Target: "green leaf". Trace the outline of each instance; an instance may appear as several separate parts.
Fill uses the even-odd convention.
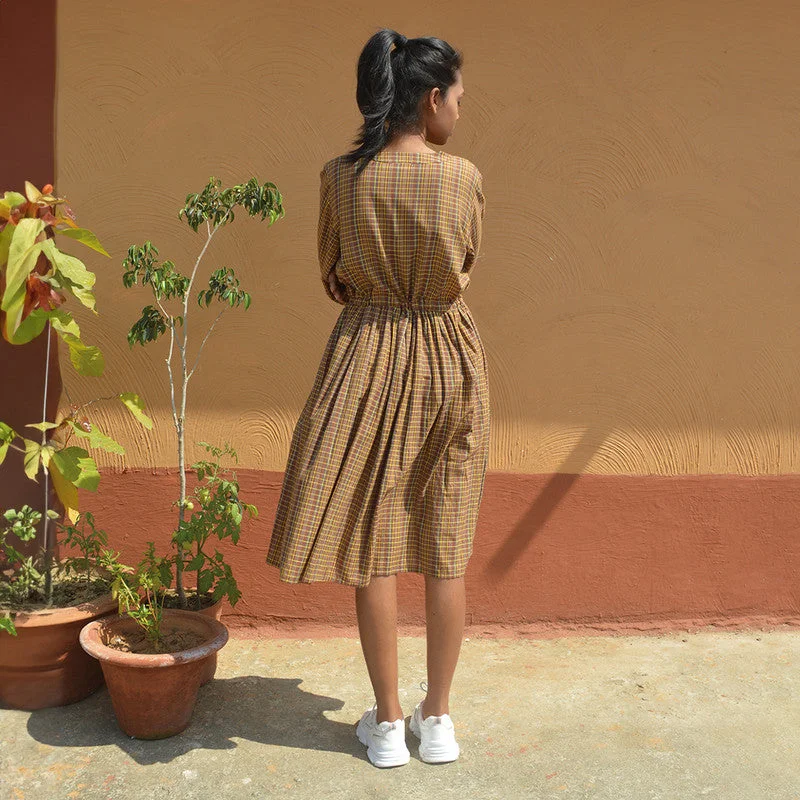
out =
[[[76,240],[96,251],[110,258],[108,253],[100,243],[96,235],[87,229],[79,228],[69,228],[56,231],[60,234]]]
[[[56,270],[74,286],[85,289],[91,289],[96,281],[96,276],[86,268],[82,261],[75,257],[60,251],[51,238],[42,243],[42,250]]]
[[[185,569],[188,571],[197,571],[204,565],[205,559],[202,554],[197,554],[186,564]]]
[[[6,312],[20,292],[24,294],[26,281],[35,264],[42,247],[42,243],[35,243],[35,239],[44,230],[45,224],[42,219],[24,218],[14,227],[12,239],[10,243],[6,271],[6,286],[1,306]]]
[[[86,307],[96,313],[95,309],[96,307],[96,299],[92,291],[78,287],[70,287],[73,295],[75,297]]]
[[[148,430],[151,430],[153,426],[152,420],[144,413],[144,404],[140,397],[133,393],[123,393],[118,396],[121,401],[140,424]]]
[[[43,432],[44,431],[51,430],[58,427],[58,424],[51,422],[41,422],[43,423],[28,424],[24,427],[29,427]]]
[[[87,376],[102,376],[104,369],[104,357],[98,347],[85,345],[76,337],[69,334],[62,334],[62,338],[69,347],[71,362],[78,373]]]
[[[8,191],[4,193],[3,201],[0,201],[9,208],[13,208],[27,202],[27,198],[23,194],[12,191]]]
[[[78,493],[75,484],[65,476],[59,464],[59,456],[65,451],[60,451],[60,453],[55,453],[49,464],[49,471],[51,480],[55,491],[65,510],[65,514],[70,521],[74,523],[78,517]],[[66,469],[70,466],[66,463],[64,469]]]
[[[80,330],[77,323],[69,312],[59,309],[57,309],[51,312],[50,319],[52,327],[60,334],[68,334],[80,338]]]
[[[35,441],[23,439],[25,447],[24,464],[24,469],[25,473],[29,479],[36,481],[36,477],[39,469],[41,458],[41,445]]]
[[[0,421],[0,464],[2,464],[6,456],[10,444],[15,439],[17,434],[11,427]]]
[[[65,479],[79,488],[96,491],[100,478],[95,462],[83,448],[72,446],[52,453],[51,466],[54,464]]]
[[[11,224],[7,224],[0,233],[0,269],[4,266],[8,258],[10,244],[14,234],[15,226]]]
[[[198,584],[197,589],[199,594],[204,594],[209,591],[213,583],[214,577],[210,571],[203,571],[198,577]]]
[[[8,612],[4,612],[0,617],[0,631],[4,631],[9,634],[16,636],[17,632],[12,619]]]
[[[78,437],[88,439],[90,447],[104,450],[111,453],[124,455],[125,451],[121,445],[110,437],[105,434],[92,424],[91,431],[86,431],[78,424],[70,420],[70,426]]]
[[[49,312],[42,309],[34,309],[19,325],[13,335],[13,344],[25,344],[31,341],[40,335],[43,331],[52,312]],[[25,295],[23,294],[20,301],[23,305]]]

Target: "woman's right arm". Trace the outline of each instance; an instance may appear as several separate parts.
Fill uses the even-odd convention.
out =
[[[482,226],[485,210],[485,199],[482,186],[482,174],[476,170],[476,176],[471,198],[468,221],[466,230],[467,250],[461,272],[471,272],[479,253],[482,236]]]

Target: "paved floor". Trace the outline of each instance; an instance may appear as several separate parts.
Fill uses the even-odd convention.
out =
[[[451,705],[464,755],[454,765],[430,766],[419,761],[409,733],[412,762],[395,770],[373,769],[355,738],[353,725],[370,701],[358,640],[348,638],[304,640],[231,640],[220,655],[219,678],[202,690],[191,726],[183,735],[158,742],[133,741],[118,732],[105,688],[80,704],[36,712],[0,711],[0,798],[19,800],[182,798],[442,798],[479,799],[591,798],[595,800],[800,800],[800,630],[774,630],[770,632],[706,632],[657,636],[543,639],[471,638],[465,643]],[[410,636],[401,640],[401,694],[408,714],[421,695],[417,685],[424,677],[424,640]]]

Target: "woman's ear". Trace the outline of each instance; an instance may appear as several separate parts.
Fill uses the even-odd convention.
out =
[[[438,111],[438,107],[442,101],[442,97],[441,92],[438,87],[434,87],[430,91],[427,102],[429,109],[435,113]]]

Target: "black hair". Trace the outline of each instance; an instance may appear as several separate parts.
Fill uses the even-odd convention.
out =
[[[365,119],[355,142],[356,148],[345,155],[345,161],[357,162],[356,175],[360,174],[377,152],[382,149],[394,133],[413,129],[419,120],[419,102],[424,94],[436,86],[446,98],[447,91],[456,81],[462,62],[462,55],[445,41],[434,37],[422,37],[410,39],[391,29],[382,29],[370,38],[360,54],[357,70],[357,104]]]

